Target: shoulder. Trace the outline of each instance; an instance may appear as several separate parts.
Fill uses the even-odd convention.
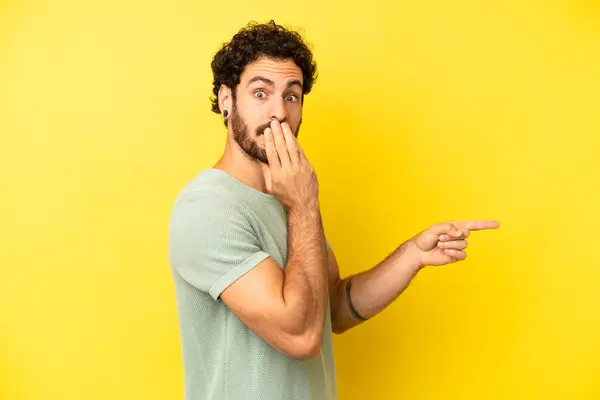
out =
[[[173,221],[179,221],[185,224],[195,224],[199,222],[225,225],[232,221],[247,220],[251,215],[247,207],[241,202],[222,192],[203,189],[201,190],[190,191],[180,195],[174,203],[171,217]]]
[[[235,193],[224,183],[220,175],[209,169],[202,171],[190,181],[186,185],[178,194],[173,204],[173,213],[205,213],[216,214],[235,211],[242,213],[246,207],[244,202],[237,198]]]

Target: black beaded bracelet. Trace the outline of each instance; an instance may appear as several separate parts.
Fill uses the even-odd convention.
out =
[[[360,320],[365,321],[368,319],[364,317],[356,310],[351,300],[350,292],[352,279],[349,279],[346,284],[346,297],[348,305],[350,311],[354,317]]]

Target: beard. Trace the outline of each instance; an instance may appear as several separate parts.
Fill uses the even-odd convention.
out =
[[[239,113],[234,101],[230,120],[234,139],[243,151],[251,158],[265,164],[268,164],[268,157],[264,148],[260,148],[255,139],[250,136],[250,131],[247,125]],[[257,137],[264,134],[264,130],[270,127],[270,120],[256,128],[255,133],[255,137]],[[301,120],[295,132],[293,132],[296,137],[298,136],[300,127],[302,122]]]

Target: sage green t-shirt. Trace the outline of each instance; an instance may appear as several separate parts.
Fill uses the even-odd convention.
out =
[[[270,255],[284,269],[287,262],[287,217],[284,209],[276,198],[247,186],[221,170],[205,169],[189,182],[176,199],[172,211],[169,234],[169,258],[175,286],[183,355],[185,400],[332,400],[337,398],[332,341],[331,321],[328,307],[320,356],[312,360],[295,360],[277,351],[242,323],[220,299],[221,292]]]

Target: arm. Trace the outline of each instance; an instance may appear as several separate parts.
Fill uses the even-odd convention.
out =
[[[409,285],[412,280],[422,268],[429,265],[438,266],[463,260],[467,257],[464,250],[467,246],[466,239],[472,230],[494,229],[500,227],[496,221],[470,221],[466,222],[448,222],[434,225],[401,245],[390,255],[374,267],[366,271],[341,280],[339,276],[339,268],[334,255],[330,251],[329,260],[329,270],[332,311],[332,328],[335,333],[341,333],[378,314],[396,299]]]
[[[313,358],[319,354],[323,330],[327,295],[327,286],[324,236],[319,209],[292,209],[289,213],[288,263],[284,271],[270,256],[222,292],[221,298],[224,302],[240,320],[273,347],[279,351],[293,358],[300,359]]]
[[[273,347],[283,353],[297,359],[315,358],[320,351],[328,294],[326,247],[318,199],[318,183],[313,169],[288,126],[273,121],[270,129],[265,130],[265,145],[269,164],[262,166],[267,191],[273,194],[288,210],[288,264],[283,271],[270,256],[223,292],[221,298],[237,317]]]
[[[334,332],[340,334],[379,313],[395,300],[408,286],[419,270],[418,254],[409,242],[407,242],[374,267],[361,273],[339,280],[339,269],[336,258],[331,250],[329,257],[329,270],[334,282],[332,286],[331,301],[332,327]],[[353,315],[348,301],[347,292],[349,288],[351,301],[359,316]]]

